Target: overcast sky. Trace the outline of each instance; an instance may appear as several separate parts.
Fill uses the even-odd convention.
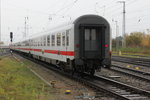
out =
[[[120,0],[1,0],[1,18],[2,38],[1,36],[2,41],[7,42],[7,44],[10,40],[9,37],[9,33],[10,31],[14,32],[14,40],[17,41],[23,39],[25,17],[28,17],[27,26],[28,24],[28,37],[37,35],[37,33],[45,30],[54,25],[56,25],[60,23],[72,20],[82,15],[87,14],[96,14],[105,17],[109,22],[111,24],[113,37],[115,37],[116,36],[115,31],[116,30],[115,25],[115,21],[117,21],[119,26],[119,35],[122,35],[122,19],[123,5],[122,3],[118,3],[116,2]],[[126,32],[128,33],[138,31],[145,32],[148,34],[146,29],[150,29],[150,0],[125,0],[126,2]]]

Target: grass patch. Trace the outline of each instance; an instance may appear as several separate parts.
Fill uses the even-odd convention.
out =
[[[17,61],[11,57],[4,57],[6,58],[1,58],[0,63],[0,100],[54,100],[52,94],[51,96],[48,90],[51,90],[51,87],[47,87],[47,85],[36,76],[27,68],[24,66],[27,66]],[[46,87],[48,88],[45,88]]]
[[[136,55],[143,56],[150,57],[150,49],[142,48],[121,48],[118,50],[122,52],[122,54],[129,55]],[[113,53],[117,53],[119,52],[114,49],[113,50]]]

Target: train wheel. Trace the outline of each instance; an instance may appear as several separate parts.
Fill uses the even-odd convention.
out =
[[[90,74],[92,76],[94,76],[95,72],[95,69],[91,69]]]
[[[83,79],[84,75],[85,69],[84,71],[84,66],[80,66],[81,68],[79,70],[80,77],[82,77]]]
[[[73,76],[76,71],[76,68],[74,66],[72,69],[72,74],[71,72],[72,76]]]
[[[111,65],[105,65],[106,68],[110,69],[111,67]]]

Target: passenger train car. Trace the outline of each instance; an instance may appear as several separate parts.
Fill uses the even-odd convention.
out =
[[[110,40],[111,36],[110,31],[110,26],[106,19],[100,16],[94,15],[83,15],[75,20],[71,23],[62,25],[58,27],[53,28],[47,31],[42,35],[32,38],[26,39],[26,40],[15,43],[12,44],[11,49],[18,52],[28,55],[31,57],[50,63],[57,65],[62,69],[65,70],[72,72],[79,72],[83,73],[85,72],[94,75],[96,69],[97,70],[98,70],[103,66],[110,68],[111,64],[111,47]]]

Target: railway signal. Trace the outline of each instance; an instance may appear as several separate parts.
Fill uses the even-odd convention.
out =
[[[13,39],[13,32],[10,32],[10,40],[12,43]]]

